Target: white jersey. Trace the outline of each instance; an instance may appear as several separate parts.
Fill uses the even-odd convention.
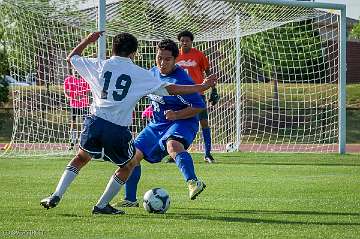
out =
[[[89,84],[93,97],[93,101],[90,108],[91,113],[101,118],[121,126],[130,126],[132,123],[132,115],[134,108],[139,100],[144,96],[152,93],[158,95],[165,96],[169,95],[165,87],[171,84],[160,80],[154,77],[149,71],[142,68],[133,63],[130,58],[126,58],[117,56],[113,56],[107,60],[99,60],[95,58],[87,58],[75,55],[71,59],[71,63],[77,71]]]

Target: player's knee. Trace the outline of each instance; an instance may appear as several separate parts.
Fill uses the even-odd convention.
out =
[[[76,168],[80,169],[88,163],[91,159],[91,158],[86,152],[80,151],[73,159],[70,164],[73,166],[78,167]]]
[[[124,171],[128,172],[131,172],[135,167],[139,165],[139,163],[134,156],[130,161],[120,168],[119,167],[118,171],[126,172]]]
[[[138,165],[139,165],[137,161],[133,159],[131,160],[126,164],[121,167],[120,167],[115,171],[115,175],[121,179],[122,181],[126,182],[128,178],[131,174],[134,168]]]
[[[132,160],[130,160],[128,164],[127,163],[125,167],[129,169],[130,170],[131,170],[137,166],[138,164],[138,163],[135,159],[134,157]]]
[[[170,156],[172,156],[174,154],[176,155],[178,153],[184,151],[184,147],[183,144],[175,140],[168,140],[167,143],[167,150]]]

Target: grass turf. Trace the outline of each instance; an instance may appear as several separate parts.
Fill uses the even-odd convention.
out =
[[[202,162],[201,155],[194,154],[196,172],[207,184],[205,191],[194,201],[189,201],[187,187],[175,165],[162,163],[151,165],[145,162],[142,167],[143,173],[138,195],[141,199],[144,192],[153,187],[163,187],[169,192],[171,199],[171,207],[165,215],[149,214],[142,208],[125,208],[127,214],[117,216],[91,215],[91,209],[103,191],[108,180],[115,169],[115,165],[105,162],[92,162],[82,170],[65,195],[59,206],[48,211],[40,207],[39,200],[53,191],[69,159],[59,158],[40,159],[36,158],[0,158],[1,177],[0,204],[0,238],[188,238],[358,238],[360,234],[360,155],[356,154],[340,156],[336,154],[272,154],[233,153],[231,154],[215,154],[218,163],[211,165]],[[113,202],[120,199],[123,194],[123,188],[119,195]]]

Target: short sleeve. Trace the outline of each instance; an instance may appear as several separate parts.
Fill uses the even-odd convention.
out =
[[[70,58],[70,61],[72,65],[76,70],[86,81],[90,81],[94,78],[97,78],[99,74],[101,62],[96,58],[88,58],[82,57],[78,55],[75,55]]]
[[[148,71],[147,72],[148,76],[150,79],[144,82],[147,84],[149,84],[148,88],[150,88],[150,89],[147,94],[147,95],[152,94],[160,96],[169,96],[169,94],[166,88],[164,88],[168,86],[173,84],[165,81],[160,80],[157,76],[156,78],[157,72],[155,67],[154,67]]]
[[[165,82],[164,82],[163,83],[159,88],[152,92],[152,94],[158,95],[161,96],[169,96],[169,94],[165,87],[173,84]]]
[[[209,68],[210,64],[209,66],[209,62],[207,58],[204,53],[200,52],[201,56],[201,63],[202,71],[204,71]]]

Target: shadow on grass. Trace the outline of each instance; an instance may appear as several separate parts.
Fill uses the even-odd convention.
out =
[[[326,162],[322,163],[317,162],[311,163],[300,163],[276,162],[258,162],[256,161],[252,162],[246,161],[248,162],[241,162],[241,158],[240,160],[238,156],[224,156],[224,158],[229,158],[230,161],[226,161],[226,159],[222,161],[217,163],[218,164],[227,164],[246,165],[270,165],[289,166],[321,166],[340,167],[348,166],[351,167],[360,167],[360,162],[359,160],[359,164],[343,163],[338,162],[334,163],[330,163]]]
[[[288,220],[282,220],[259,218],[253,218],[243,217],[232,215],[236,213],[243,214],[270,215],[307,215],[322,216],[326,215],[335,216],[360,216],[360,213],[346,213],[328,212],[306,211],[278,211],[256,210],[229,210],[207,209],[175,208],[188,212],[179,212],[173,213],[169,212],[164,215],[164,220],[173,219],[178,219],[195,220],[193,219],[205,220],[230,222],[249,223],[255,223],[274,224],[305,225],[309,225],[348,226],[360,226],[360,223],[354,222],[346,222],[334,221],[334,222],[314,220],[310,221]],[[146,218],[149,216],[143,215],[131,215],[140,218]],[[207,212],[205,215],[197,212],[200,210],[206,210]],[[222,214],[227,216],[217,216],[217,214]],[[191,211],[195,211],[192,213]]]
[[[285,211],[257,210],[228,210],[214,209],[198,208],[194,209],[188,208],[181,208],[177,207],[176,209],[184,210],[191,211],[189,210],[200,211],[213,211],[217,213],[224,213],[226,214],[231,213],[252,214],[268,214],[266,215],[272,214],[276,215],[280,214],[289,215],[313,215],[324,216],[328,215],[335,216],[360,216],[360,213],[344,212],[329,212],[309,211]]]
[[[81,215],[77,214],[63,213],[59,213],[61,214],[56,214],[63,217],[76,218],[88,218],[90,214],[91,215],[93,214],[89,213],[89,215]]]
[[[179,210],[175,213],[169,212],[165,214],[131,214],[133,213],[122,215],[99,215],[95,216],[90,214],[88,215],[83,215],[67,213],[61,213],[56,215],[67,218],[78,219],[103,216],[108,217],[122,217],[141,218],[148,219],[153,216],[159,219],[163,218],[165,220],[173,219],[176,220],[203,220],[227,222],[250,223],[255,223],[289,225],[314,225],[337,226],[360,226],[360,222],[342,222],[336,217],[341,216],[348,217],[350,216],[359,217],[360,213],[342,212],[330,212],[308,211],[281,211],[273,210],[275,211],[267,210],[223,210],[219,209],[193,208],[180,208],[178,207],[173,209]],[[322,221],[317,218],[313,218],[306,217],[302,222],[298,219],[290,220],[259,218],[250,218],[245,215],[253,215],[267,217],[270,215],[291,215],[295,216],[299,215],[306,216],[336,216],[333,222],[331,218],[326,221]],[[202,210],[205,213],[201,213]],[[238,215],[235,214],[242,214]]]

